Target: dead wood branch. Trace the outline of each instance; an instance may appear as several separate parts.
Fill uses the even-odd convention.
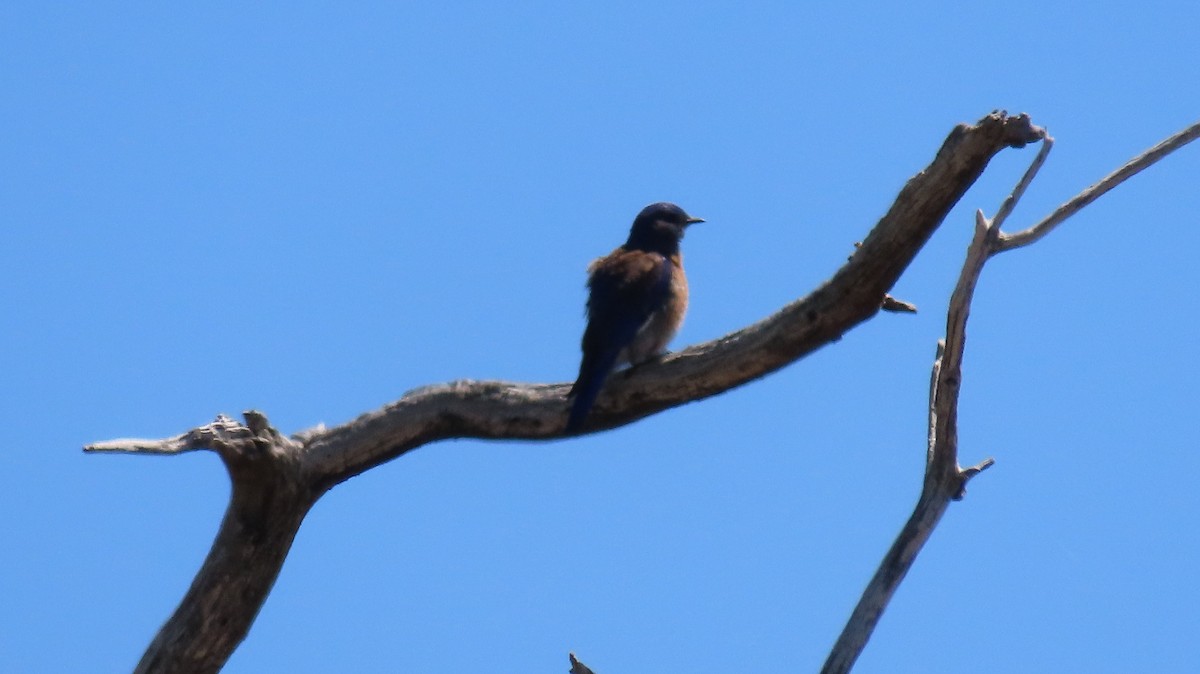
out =
[[[233,482],[231,501],[212,549],[183,601],[153,641],[139,665],[137,672],[217,672],[243,639],[276,578],[296,532],[308,509],[329,487],[428,443],[449,438],[550,439],[563,437],[569,384],[460,381],[413,390],[394,402],[343,425],[287,438],[274,430],[260,413],[247,413],[245,426],[225,418],[186,434],[164,440],[124,440],[94,444],[84,449],[91,452],[169,453],[208,448],[221,454]],[[694,346],[613,381],[596,403],[585,433],[627,424],[665,409],[721,393],[773,372],[832,342],[879,311],[887,293],[952,208],[999,151],[1040,140],[1045,134],[1024,115],[1012,117],[997,111],[974,125],[959,125],[950,134],[929,166],[908,181],[892,206],[843,267],[819,288],[760,322],[710,342]]]
[[[976,211],[974,236],[969,246],[965,261],[948,306],[946,336],[938,345],[931,380],[927,460],[923,488],[916,507],[873,576],[821,670],[823,674],[843,674],[850,671],[865,646],[888,603],[951,502],[964,497],[966,484],[970,479],[993,464],[991,457],[965,470],[958,465],[957,415],[967,323],[974,291],[986,261],[993,255],[1035,242],[1063,221],[1117,185],[1200,135],[1199,122],[1147,151],[1067,202],[1037,224],[1014,235],[1003,234],[1001,227],[1043,164],[1053,144],[1053,139],[1047,135],[1037,156],[992,220],[988,220],[981,211]]]

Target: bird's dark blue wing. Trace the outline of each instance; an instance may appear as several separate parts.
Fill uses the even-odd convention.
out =
[[[663,307],[669,297],[671,278],[671,263],[664,256],[644,251],[619,249],[592,264],[589,282],[588,323],[582,342],[583,355],[578,378],[570,393],[575,396],[567,426],[568,430],[576,430],[580,427],[620,354],[631,342],[655,311]]]

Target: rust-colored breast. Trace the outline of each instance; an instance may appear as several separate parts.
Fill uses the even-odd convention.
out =
[[[661,354],[677,332],[683,321],[688,305],[688,289],[680,255],[676,254],[669,259],[671,270],[670,288],[663,305],[651,315],[632,342],[621,355],[619,361],[636,364]]]
[[[665,348],[666,344],[677,333],[683,322],[688,307],[689,293],[687,279],[683,268],[682,253],[677,253],[669,258],[672,266],[671,293],[666,305],[663,310],[665,326],[667,333],[660,349]]]

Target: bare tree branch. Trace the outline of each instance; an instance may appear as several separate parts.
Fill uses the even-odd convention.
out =
[[[1003,225],[1045,162],[1054,145],[1054,138],[1048,134],[1042,141],[1039,151],[1032,162],[1010,194],[1003,201],[992,221],[997,228]],[[981,226],[982,211],[976,210],[976,230]]]
[[[1043,139],[1042,149],[991,223],[977,211],[975,235],[948,310],[946,340],[939,343],[932,377],[927,465],[923,491],[916,508],[869,585],[822,671],[849,672],[891,597],[951,501],[962,498],[967,480],[993,464],[991,459],[964,470],[957,464],[957,407],[966,324],[973,292],[986,260],[994,254],[1032,243],[1100,195],[1200,134],[1198,123],[1148,151],[1062,206],[1042,222],[1010,236],[999,229],[1043,163],[1054,141],[1026,118],[993,113],[974,127],[960,126],[952,132],[930,166],[908,182],[889,211],[840,271],[814,292],[759,323],[637,369],[614,381],[594,411],[588,432],[626,424],[659,411],[743,385],[818,349],[880,310],[905,311],[916,309],[885,294],[996,151]],[[224,416],[180,436],[158,440],[123,439],[89,445],[85,451],[166,454],[209,449],[221,455],[233,482],[230,504],[210,554],[176,612],[160,631],[139,664],[137,672],[217,672],[248,631],[277,576],[299,526],[311,505],[329,488],[350,477],[429,442],[452,437],[548,439],[562,436],[567,385],[461,381],[412,391],[390,405],[332,429],[316,428],[286,439],[258,412],[247,412],[245,426]],[[572,673],[591,672],[571,654]]]
[[[234,447],[253,438],[254,431],[225,415],[221,414],[211,423],[174,437],[156,440],[144,439],[120,439],[86,445],[85,451],[99,453],[121,453],[170,455],[199,450],[212,450],[224,455]],[[259,413],[250,411],[245,413],[246,417],[255,419],[258,424],[266,424],[265,418]]]
[[[589,415],[585,433],[622,426],[662,410],[731,390],[781,368],[833,341],[880,310],[887,292],[962,195],[979,176],[992,156],[1006,147],[1022,147],[1045,136],[1025,115],[1011,117],[999,112],[983,118],[976,126],[960,125],[951,132],[932,163],[906,183],[890,209],[858,247],[845,266],[813,292],[762,321],[715,340],[686,349],[612,379]],[[542,439],[562,437],[569,384],[525,384],[465,380],[413,390],[399,400],[313,439],[306,448],[306,466],[334,484],[431,441],[453,438]]]
[[[301,522],[320,493],[302,479],[298,458],[302,445],[278,433],[261,412],[245,412],[245,426],[223,415],[211,423],[183,435],[161,441],[123,440],[93,444],[84,449],[95,452],[169,453],[197,449],[212,449],[221,456],[232,481],[231,498],[213,546],[176,612],[157,634],[134,672],[217,672],[243,639],[273,585]]]
[[[869,639],[884,610],[952,500],[961,498],[968,476],[959,469],[957,461],[957,405],[966,322],[976,282],[999,230],[978,221],[974,237],[968,249],[967,258],[949,304],[946,339],[938,343],[930,384],[929,432],[926,469],[922,492],[915,508],[869,583],[821,670],[823,674],[843,674],[850,671]],[[990,461],[973,470],[972,476],[989,465]]]
[[[460,381],[414,390],[382,408],[333,429],[313,429],[291,438],[284,437],[259,413],[247,412],[245,426],[225,418],[172,439],[101,442],[84,449],[95,452],[172,453],[194,449],[213,449],[221,455],[233,482],[231,501],[214,545],[186,596],[149,647],[137,672],[217,672],[243,639],[276,578],[300,524],[311,505],[331,486],[427,443],[449,438],[548,439],[564,437],[569,385]],[[713,341],[686,349],[612,379],[590,416],[586,433],[616,427],[677,405],[715,395],[768,374],[828,344],[879,311],[886,294],[951,209],[999,151],[1037,141],[1046,135],[1024,115],[1012,117],[997,111],[973,126],[959,125],[950,134],[930,165],[907,182],[893,205],[847,262],[829,281],[767,319]]]
[[[909,302],[895,298],[889,294],[885,296],[881,306],[882,311],[897,313],[917,313],[917,307],[913,304]]]
[[[1123,167],[1073,198],[1039,223],[1014,235],[1002,234],[1001,227],[1043,164],[1053,144],[1053,139],[1047,135],[1037,156],[990,222],[981,211],[976,211],[974,236],[948,307],[946,339],[938,344],[931,380],[927,463],[922,492],[916,507],[870,581],[822,669],[822,674],[843,674],[851,669],[864,648],[885,608],[952,500],[964,497],[966,482],[995,463],[991,457],[965,470],[958,465],[957,413],[967,322],[974,290],[985,263],[993,255],[1035,242],[1057,225],[1118,184],[1200,135],[1199,122],[1134,159]]]
[[[1167,155],[1200,136],[1200,122],[1197,122],[1129,161],[1123,166],[1078,194],[1035,225],[1014,234],[1001,234],[999,245],[994,252],[1001,252],[1033,243],[1044,236],[1056,226],[1110,190],[1144,169],[1152,165]]]

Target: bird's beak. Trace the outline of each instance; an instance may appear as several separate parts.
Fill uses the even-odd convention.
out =
[[[687,225],[689,225],[706,222],[703,218],[689,216],[685,221]]]

